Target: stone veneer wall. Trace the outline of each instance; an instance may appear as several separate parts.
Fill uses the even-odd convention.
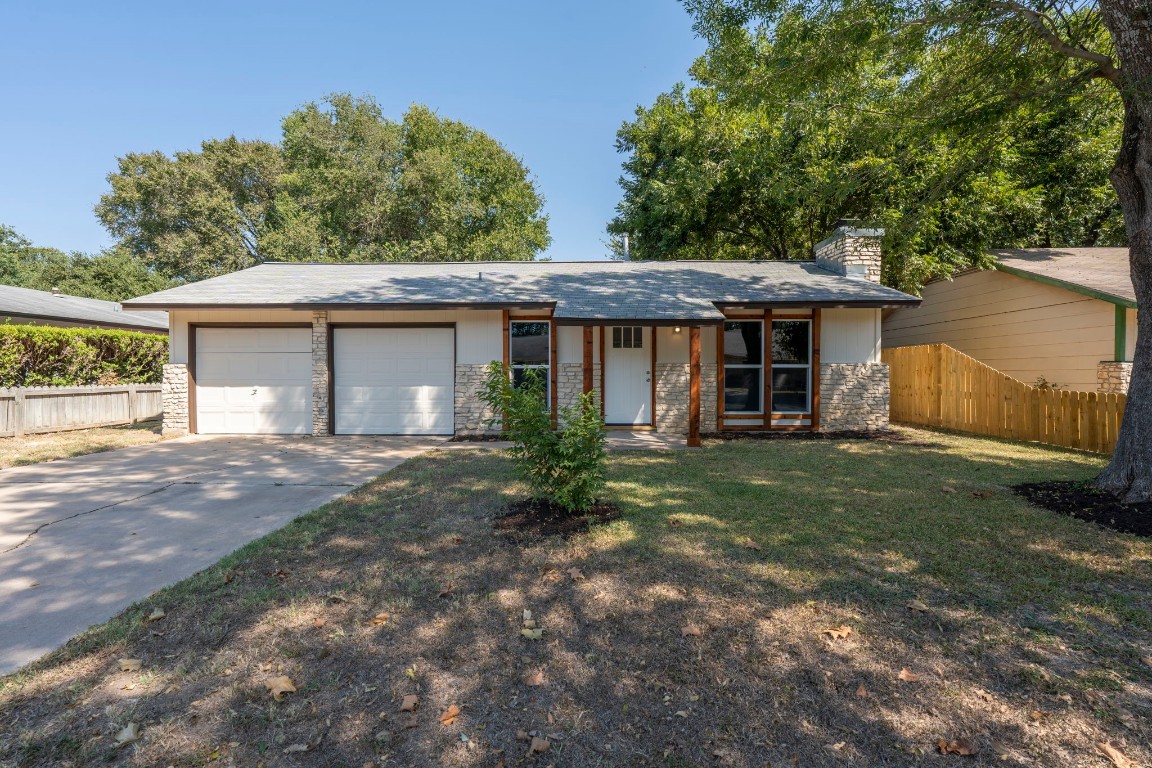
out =
[[[163,413],[162,434],[166,436],[179,436],[188,434],[189,424],[188,372],[186,364],[164,364],[162,375],[162,409]]]
[[[456,364],[455,369],[454,406],[454,430],[457,435],[472,435],[493,434],[499,432],[499,426],[490,426],[488,422],[495,414],[479,398],[486,379],[487,364]]]
[[[1117,361],[1100,361],[1097,367],[1097,391],[1101,393],[1128,393],[1132,372],[1132,363]]]
[[[312,316],[312,421],[313,435],[327,435],[329,431],[329,381],[328,358],[328,329],[329,317],[327,311],[313,311]]]
[[[868,280],[879,283],[881,278],[881,241],[884,234],[884,229],[859,229],[847,227],[841,227],[828,238],[815,246],[815,258],[820,265],[843,275],[847,274],[851,271],[849,267],[859,268]]]
[[[687,434],[688,423],[690,392],[690,372],[688,363],[656,363],[656,374],[655,426],[657,431],[678,434]],[[701,421],[700,428],[702,433],[714,433],[717,429],[717,366],[713,364],[701,364]]]
[[[583,391],[583,363],[558,363],[556,372],[557,380],[557,408],[575,404]],[[593,383],[593,391],[598,392],[600,384],[600,364],[594,362],[592,371]]]
[[[819,430],[824,431],[862,431],[885,430],[889,425],[889,402],[890,386],[888,365],[881,363],[862,363],[842,364],[834,363],[820,365],[820,419]]]

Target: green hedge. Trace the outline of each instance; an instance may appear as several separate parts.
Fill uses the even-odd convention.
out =
[[[168,361],[168,338],[163,335],[115,330],[12,325],[0,325],[0,387],[105,385],[131,383],[157,383],[161,381],[163,366]]]

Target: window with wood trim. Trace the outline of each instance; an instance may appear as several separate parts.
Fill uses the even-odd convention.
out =
[[[788,414],[805,414],[811,411],[812,321],[804,319],[789,319],[772,321],[772,372],[771,405],[773,413]]]
[[[543,381],[546,400],[550,402],[551,386],[550,352],[551,348],[550,340],[551,326],[550,321],[524,321],[512,320],[509,324],[509,353],[512,382],[514,386],[519,386],[532,371]]]
[[[760,320],[725,321],[723,342],[724,358],[724,388],[723,401],[725,414],[740,415],[763,414],[763,333],[764,323]]]

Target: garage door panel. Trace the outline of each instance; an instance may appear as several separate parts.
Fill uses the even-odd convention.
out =
[[[453,404],[454,392],[454,329],[379,328],[345,329],[338,328],[334,330],[335,431],[342,434],[451,434],[454,430]]]
[[[311,328],[203,328],[197,330],[196,373],[197,431],[204,433],[245,434],[306,434],[311,432]]]

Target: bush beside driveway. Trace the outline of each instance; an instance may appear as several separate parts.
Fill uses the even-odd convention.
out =
[[[1152,543],[1032,508],[1011,493],[1008,484],[1057,477],[1088,479],[1102,466],[1099,458],[1059,450],[928,432],[906,432],[904,441],[777,441],[706,444],[703,451],[613,453],[609,460],[609,495],[624,511],[621,519],[568,540],[516,540],[494,533],[491,520],[523,492],[508,459],[492,451],[459,450],[425,455],[277,531],[78,638],[61,651],[3,682],[0,711],[9,731],[0,740],[0,764],[198,764],[218,760],[271,765],[803,765],[908,765],[944,749],[975,749],[977,765],[1100,766],[1097,742],[1108,742],[1138,764],[1149,764],[1152,674]],[[117,750],[116,735],[135,722],[141,739]],[[522,636],[526,610],[543,632],[538,642]],[[273,697],[267,684],[286,677],[296,690]],[[529,756],[532,737],[549,741],[548,754]],[[140,660],[140,670],[120,672],[120,658]],[[418,697],[414,713],[400,711],[406,695]]]

